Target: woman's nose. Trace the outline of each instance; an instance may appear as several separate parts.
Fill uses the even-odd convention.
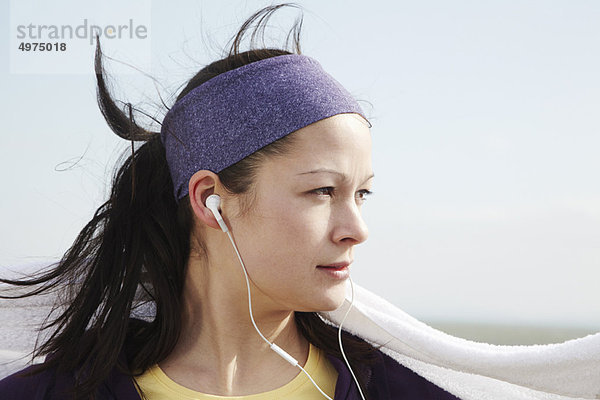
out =
[[[362,216],[360,206],[354,200],[341,205],[336,214],[335,227],[333,231],[333,239],[337,242],[350,242],[355,245],[366,241],[368,237],[368,228]]]

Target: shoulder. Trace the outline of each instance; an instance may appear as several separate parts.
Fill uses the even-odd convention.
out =
[[[45,394],[49,391],[51,383],[51,377],[49,371],[45,371],[34,374],[32,374],[39,365],[35,365],[26,368],[0,380],[0,398],[5,399],[12,399],[16,400],[23,399],[28,399],[35,400],[44,398]]]
[[[457,397],[444,390],[382,352],[377,350],[380,359],[378,363],[373,366],[370,380],[368,385],[371,390],[376,393],[373,398],[384,398],[378,395],[387,392],[391,398],[400,398],[426,400],[459,400]]]
[[[5,378],[0,381],[0,399],[23,400],[61,400],[65,398],[65,394],[74,387],[75,377],[74,372],[57,373],[55,368],[48,368],[35,372],[44,364],[36,364],[15,373]],[[96,398],[104,400],[140,400],[132,378],[115,367],[96,393]]]
[[[378,349],[372,347],[372,359],[367,363],[356,365],[356,372],[362,377],[361,384],[368,394],[368,398],[372,400],[392,399],[421,400],[460,400],[458,398],[403,365]],[[329,355],[329,359],[339,373],[336,388],[336,399],[360,399],[359,394],[353,379],[344,361],[340,358]],[[362,338],[344,331],[343,333],[359,341],[366,341]]]
[[[59,372],[54,363],[48,362],[57,356],[53,354],[47,356],[44,363],[30,366],[0,380],[0,399],[18,400],[22,399],[33,400],[61,400],[65,398],[64,394],[73,388],[75,384],[76,371]],[[96,395],[96,399],[109,400],[117,399],[122,400],[139,400],[140,398],[131,375],[125,372],[127,368],[121,368],[118,363],[112,369],[107,377],[99,387]],[[126,348],[128,344],[127,341],[119,356],[120,365],[127,365]],[[139,326],[144,326],[147,322],[131,318],[130,322]]]

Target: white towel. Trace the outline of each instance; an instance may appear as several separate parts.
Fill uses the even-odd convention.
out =
[[[355,283],[354,304],[342,328],[374,344],[383,345],[381,350],[405,366],[463,400],[502,400],[541,399],[545,400],[600,399],[600,333],[558,344],[525,346],[502,346],[474,342],[452,336],[437,330],[417,320],[390,303]],[[351,303],[349,293],[343,305],[335,311],[319,313],[326,321],[338,326]]]

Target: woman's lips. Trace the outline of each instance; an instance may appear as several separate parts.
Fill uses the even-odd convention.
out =
[[[345,266],[333,267],[335,266],[318,266],[317,268],[332,270],[340,270],[347,269],[347,267]]]
[[[340,263],[336,263],[328,265],[322,265],[317,266],[318,269],[326,273],[331,277],[335,279],[347,279],[349,276],[349,268],[350,262],[342,262]]]
[[[326,265],[320,265],[316,267],[320,268],[341,269],[342,269],[347,267],[352,263],[350,262],[337,262],[339,263],[334,263]]]

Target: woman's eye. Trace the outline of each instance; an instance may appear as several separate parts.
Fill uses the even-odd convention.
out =
[[[368,196],[372,195],[373,193],[373,192],[367,189],[364,189],[357,192],[357,197],[362,201],[366,201]]]
[[[333,196],[335,193],[335,188],[333,187],[324,187],[313,190],[312,192],[318,195],[323,196]],[[363,202],[366,201],[367,197],[373,193],[373,192],[367,189],[362,189],[364,190],[360,190],[356,193],[356,197],[359,201]]]
[[[333,195],[334,189],[333,187],[324,187],[320,188],[313,190],[313,192],[319,195]]]

